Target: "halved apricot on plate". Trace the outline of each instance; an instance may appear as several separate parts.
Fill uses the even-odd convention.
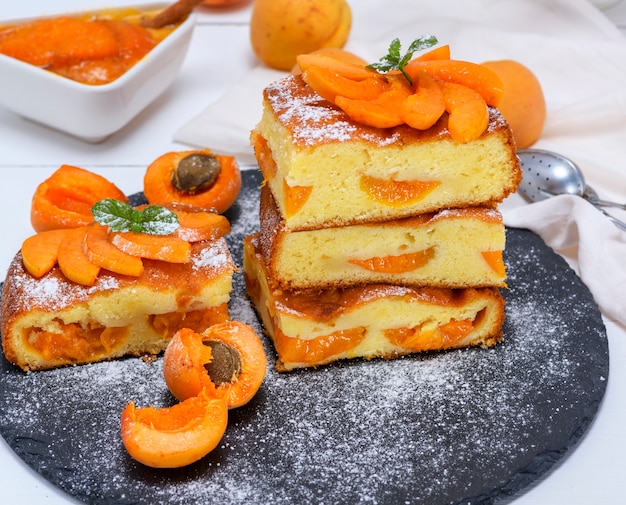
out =
[[[178,468],[196,462],[216,448],[223,436],[227,427],[228,409],[224,400],[220,398],[212,398],[202,391],[200,394],[168,408],[158,408],[152,407],[136,408],[134,402],[128,403],[121,415],[121,435],[123,444],[132,458],[145,465],[156,468]]]
[[[165,153],[153,161],[148,167],[144,176],[144,194],[149,203],[161,205],[165,203],[183,203],[207,209],[212,209],[219,213],[225,212],[235,201],[241,188],[241,175],[239,165],[234,157],[214,154],[209,149]],[[180,177],[183,170],[185,177]]]
[[[181,401],[194,396],[205,390],[211,395],[224,398],[229,408],[239,407],[247,403],[256,393],[264,380],[267,362],[262,342],[254,330],[244,323],[235,321],[214,324],[202,333],[197,333],[188,328],[181,329],[173,336],[165,351],[163,362],[163,371],[166,384],[174,396]]]
[[[121,190],[105,178],[87,170],[69,165],[63,165],[37,187],[33,196],[31,206],[31,223],[35,231],[42,231],[61,228],[69,228],[86,225],[94,221],[90,208],[98,201],[109,198],[127,202],[128,200]]]

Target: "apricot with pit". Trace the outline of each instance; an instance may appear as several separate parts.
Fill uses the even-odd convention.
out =
[[[213,325],[200,334],[188,328],[181,329],[171,339],[164,354],[163,363],[163,372],[166,384],[174,396],[182,401],[206,391],[212,396],[224,398],[229,408],[239,407],[247,403],[256,393],[264,380],[267,362],[262,342],[254,330],[247,324],[236,321],[229,321]]]
[[[253,51],[259,59],[271,68],[288,71],[294,67],[298,55],[311,52],[326,47],[343,48],[351,31],[352,13],[349,4],[344,0],[255,0],[250,21],[250,39]]]

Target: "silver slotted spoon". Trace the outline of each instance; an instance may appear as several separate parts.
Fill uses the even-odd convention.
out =
[[[594,189],[586,185],[583,173],[577,165],[570,160],[554,152],[536,149],[517,150],[523,172],[523,178],[518,190],[528,201],[540,201],[556,195],[567,194],[578,196],[587,200],[610,219],[619,228],[626,230],[626,223],[607,213],[603,207],[613,207],[626,209],[626,204],[601,200]]]

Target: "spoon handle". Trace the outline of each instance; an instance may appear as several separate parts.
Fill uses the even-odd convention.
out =
[[[591,202],[595,204],[595,205],[605,207],[617,208],[619,209],[626,210],[626,204],[622,204],[620,203],[598,199]]]
[[[596,191],[592,188],[593,187],[586,185],[582,196],[591,203],[595,206],[606,207],[618,208],[626,211],[626,204],[622,204],[615,202],[608,201],[600,199]]]
[[[607,212],[598,204],[590,200],[589,200],[592,205],[597,208],[600,212],[610,219],[616,226],[622,230],[626,231],[626,222],[622,221],[619,219],[613,216]]]

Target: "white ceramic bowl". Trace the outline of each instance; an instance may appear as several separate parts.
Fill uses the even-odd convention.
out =
[[[195,23],[193,12],[186,20],[121,77],[111,83],[102,85],[86,85],[41,69],[13,58],[0,54],[0,104],[26,118],[90,142],[100,142],[124,126],[167,89],[175,78],[186,56]],[[170,4],[138,5],[142,9],[162,8]],[[1,20],[3,25],[23,22],[29,19]]]

